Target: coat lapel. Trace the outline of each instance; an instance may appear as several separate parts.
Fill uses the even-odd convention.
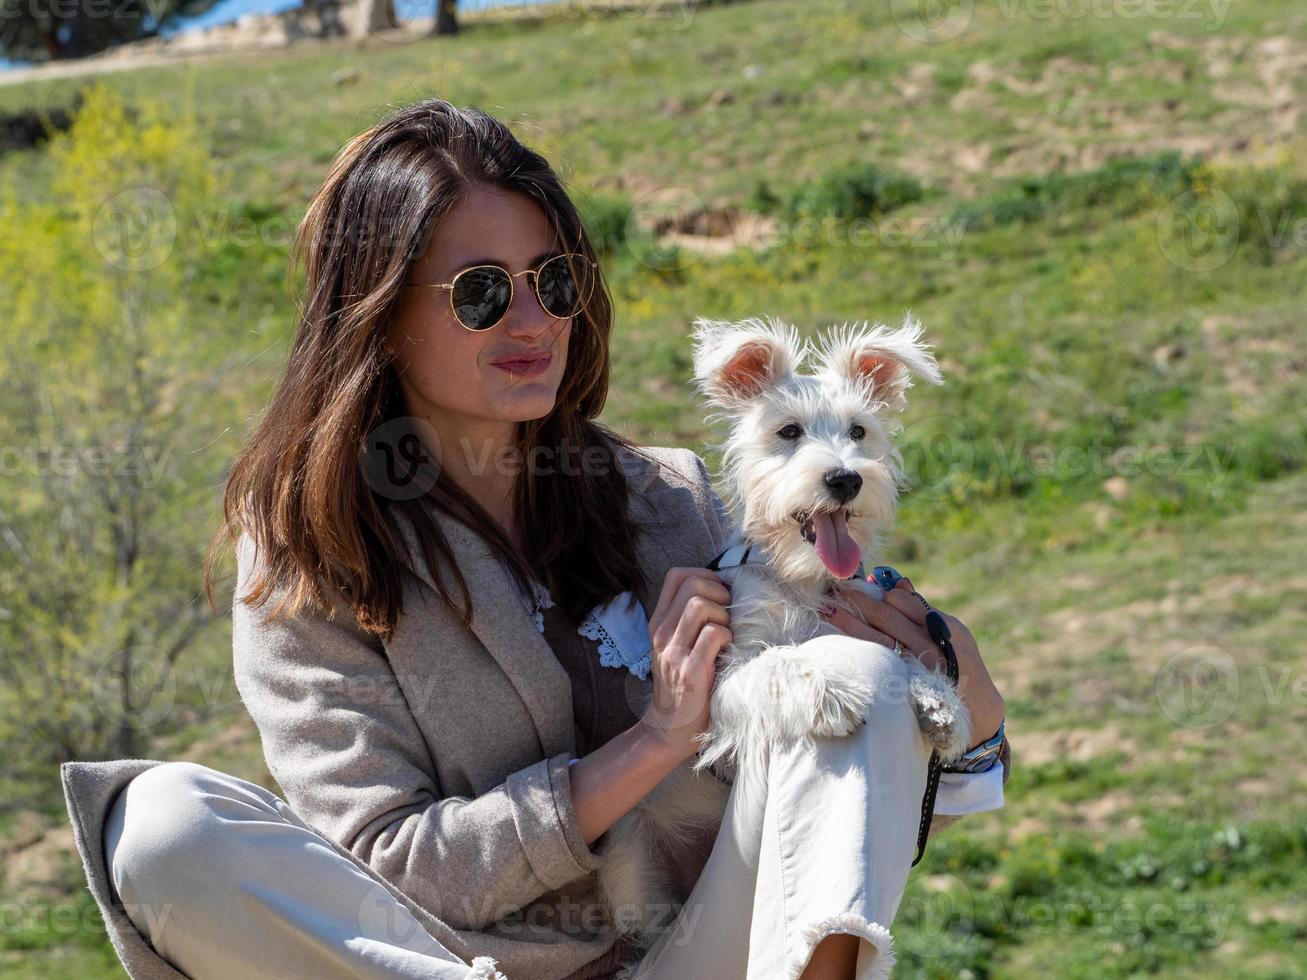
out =
[[[510,575],[479,536],[448,514],[435,512],[435,520],[454,551],[470,592],[473,609],[471,631],[508,677],[533,719],[545,756],[576,752],[570,677],[537,628]],[[636,592],[647,614],[653,613],[668,568],[695,560],[699,555],[677,556],[676,534],[668,534],[663,528],[682,529],[683,534],[697,529],[690,514],[671,512],[679,502],[694,501],[690,494],[657,481],[659,464],[622,449],[618,455],[632,491],[629,513],[646,530],[638,537],[637,560],[645,574],[646,586]],[[414,557],[411,566],[416,576],[435,591],[435,575],[422,558],[411,525],[402,520],[398,523]],[[441,570],[449,595],[460,595],[455,578]]]

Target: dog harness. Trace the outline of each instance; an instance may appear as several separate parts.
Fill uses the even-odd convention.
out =
[[[749,555],[753,553],[753,544],[745,544],[730,547],[707,564],[708,571],[720,571],[724,568],[734,568],[739,564],[749,564]],[[844,581],[867,578],[867,573],[863,569],[863,563],[859,562],[857,566],[857,570]],[[767,564],[759,559],[755,564]]]

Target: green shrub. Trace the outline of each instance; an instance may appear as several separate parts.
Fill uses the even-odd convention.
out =
[[[1307,181],[1290,175],[1280,168],[1246,168],[1237,170],[1213,171],[1214,184],[1233,200],[1239,221],[1238,241],[1247,257],[1260,264],[1271,265],[1280,255],[1295,249],[1301,251],[1305,244],[1301,230],[1307,222]]]
[[[1049,216],[1091,208],[1107,207],[1120,217],[1132,214],[1182,193],[1193,186],[1195,172],[1200,165],[1197,160],[1185,161],[1173,151],[1136,158],[1115,160],[1095,169],[1077,173],[1058,173],[1022,178],[1005,190],[983,199],[957,206],[952,217],[969,229],[975,229],[1033,222]]]
[[[872,164],[862,163],[837,168],[812,181],[796,186],[786,194],[777,191],[766,180],[757,180],[745,202],[745,208],[752,212],[776,215],[790,220],[832,218],[843,221],[878,217],[921,199],[925,192],[919,183],[907,175],[882,169]]]
[[[586,229],[596,250],[604,255],[614,254],[627,243],[633,212],[633,204],[629,198],[622,194],[598,192],[577,195],[578,205]]]
[[[787,202],[786,211],[793,217],[833,217],[844,220],[878,217],[921,199],[924,193],[921,185],[910,176],[882,169],[873,164],[864,163],[847,166],[830,171],[816,180],[796,188]]]
[[[784,199],[774,191],[768,182],[764,180],[757,180],[745,203],[746,210],[757,213],[770,214],[778,214],[784,209],[785,203]]]
[[[6,790],[59,792],[48,776],[64,759],[137,754],[151,730],[180,723],[168,700],[151,702],[211,617],[195,599],[195,557],[207,540],[213,493],[224,460],[195,450],[214,440],[212,413],[226,413],[232,395],[226,372],[232,337],[194,286],[212,245],[208,239],[223,188],[215,177],[205,128],[191,109],[169,111],[153,100],[132,107],[102,82],[91,88],[69,131],[50,140],[52,199],[30,198],[0,183],[0,322],[0,441],[25,462],[5,475],[5,530],[10,549],[0,568],[6,615],[0,618],[0,741],[7,749]]]

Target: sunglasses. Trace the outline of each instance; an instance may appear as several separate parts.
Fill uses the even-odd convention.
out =
[[[476,265],[460,270],[449,283],[408,283],[412,287],[446,289],[450,291],[451,310],[461,325],[468,330],[477,332],[491,329],[501,322],[511,305],[514,294],[514,278],[525,275],[543,310],[551,316],[559,319],[576,316],[584,307],[594,286],[596,262],[578,253],[563,253],[544,260],[537,268],[511,273],[496,264]]]

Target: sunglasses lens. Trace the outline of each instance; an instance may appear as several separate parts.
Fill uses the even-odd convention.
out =
[[[470,330],[485,330],[495,325],[505,314],[511,301],[512,290],[510,280],[504,271],[493,267],[477,267],[468,270],[459,275],[454,285],[452,298],[455,315]]]
[[[588,265],[582,256],[564,254],[549,260],[540,267],[537,286],[542,307],[551,315],[558,318],[570,317],[579,312],[588,296],[589,276],[582,270]]]

